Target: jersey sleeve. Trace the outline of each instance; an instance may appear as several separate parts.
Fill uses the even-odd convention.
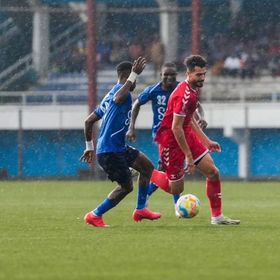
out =
[[[101,119],[105,113],[105,112],[99,105],[94,111],[97,116]]]
[[[111,95],[110,91],[102,100],[100,104],[96,108],[94,111],[97,116],[101,118],[103,117],[106,112],[110,102],[111,98],[112,93]]]
[[[148,88],[145,88],[143,92],[140,93],[138,97],[138,102],[139,100],[140,105],[144,105],[145,104],[149,101],[151,100],[151,94],[150,87],[146,87]]]

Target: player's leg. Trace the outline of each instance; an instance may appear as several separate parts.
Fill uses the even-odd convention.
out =
[[[150,211],[146,206],[148,192],[149,188],[150,179],[154,168],[152,162],[142,153],[140,151],[134,161],[129,161],[131,162],[131,166],[139,172],[138,185],[138,190],[137,205],[135,210],[133,214],[133,218],[135,221],[139,221],[143,219],[148,219],[152,220],[157,219],[161,217],[160,213]],[[133,149],[131,149],[129,153],[133,153]]]
[[[219,171],[215,165],[212,158],[210,154],[206,154],[200,161],[197,165],[197,169],[206,177],[206,193],[209,200],[211,211],[211,216],[214,217],[220,216],[222,213],[222,209],[221,188],[221,184],[220,180]]]
[[[166,173],[155,169],[154,170],[152,174],[151,181],[152,184],[158,186],[163,190],[168,193],[173,195],[175,214],[176,217],[180,217],[179,213],[178,213],[176,208],[176,204],[184,188],[184,176],[181,177],[181,179],[174,181],[172,180],[170,181]]]
[[[181,193],[179,194],[173,194],[173,200],[175,206],[177,202],[180,197]]]
[[[148,200],[149,198],[158,188],[158,187],[155,183],[151,182],[150,183],[148,193]],[[157,170],[162,171],[163,171],[161,160],[159,158],[158,163]]]
[[[209,200],[211,211],[211,224],[238,224],[241,222],[238,220],[234,220],[223,216],[222,209],[221,183],[219,171],[215,165],[213,160],[210,154],[206,154],[199,162],[197,165],[197,169],[206,177],[206,193]]]
[[[150,183],[150,184],[148,192],[148,199],[158,188],[158,187],[155,183],[151,182]],[[161,159],[159,157],[158,162],[157,170],[162,171],[164,172]],[[160,156],[160,145],[156,146],[158,147],[158,152]]]
[[[133,190],[133,184],[131,174],[124,155],[123,154],[109,153],[104,153],[97,156],[98,161],[100,165],[107,174],[109,179],[112,181],[116,181],[118,184],[114,190],[91,212],[86,215],[85,219],[87,223],[98,227],[102,227],[107,226],[103,221],[102,216],[111,209],[115,207],[125,196]]]
[[[163,168],[167,172],[157,171],[159,170],[154,170],[150,181],[157,185],[158,187],[167,192],[173,194],[174,202],[176,203],[180,195],[183,191],[184,187],[184,155],[180,149],[172,148],[171,149],[167,147],[160,146],[160,157],[162,162]],[[175,215],[178,217],[179,215],[176,210],[175,204]]]
[[[158,187],[155,183],[151,182],[150,183],[150,184],[148,192],[148,200],[152,194],[158,189]],[[180,196],[180,194],[173,194],[173,200],[175,205],[178,200]],[[162,163],[160,159],[159,159],[158,163],[158,167],[157,170],[165,172],[164,171],[162,165]]]

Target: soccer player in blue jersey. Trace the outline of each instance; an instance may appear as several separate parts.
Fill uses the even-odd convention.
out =
[[[108,226],[104,221],[102,215],[117,205],[133,188],[133,183],[131,173],[129,167],[133,168],[139,172],[137,206],[133,213],[133,220],[138,221],[145,219],[154,220],[161,217],[160,213],[150,211],[146,206],[146,202],[150,179],[154,168],[150,160],[142,153],[126,144],[126,135],[130,120],[132,101],[131,92],[136,88],[136,77],[143,71],[146,62],[145,58],[139,57],[133,64],[129,62],[122,62],[117,66],[118,82],[104,98],[98,108],[92,113],[88,117],[85,122],[85,127],[86,149],[81,157],[81,161],[91,163],[93,158],[94,148],[92,137],[93,124],[97,121],[102,118],[102,122],[97,143],[96,151],[97,159],[99,164],[107,174],[109,179],[117,182],[117,186],[108,196],[108,197],[93,210],[85,215],[84,219],[86,223],[98,227],[104,227]]]
[[[140,110],[140,107],[150,101],[152,106],[153,114],[152,136],[154,140],[154,138],[158,129],[160,125],[166,110],[169,97],[178,84],[176,79],[177,75],[177,69],[175,64],[170,62],[166,62],[161,68],[161,81],[145,88],[141,94],[138,97],[133,104],[131,118],[131,122],[127,134],[128,141],[136,141],[135,123]],[[201,106],[199,106],[199,111],[195,116],[198,122],[202,128],[206,128],[207,123],[204,119],[204,114],[203,110]],[[156,185],[151,183],[148,192],[148,196],[151,196],[154,191],[158,188]],[[180,196],[181,195],[173,194],[174,203],[175,205]],[[159,159],[158,165],[158,169],[162,170],[161,163]]]

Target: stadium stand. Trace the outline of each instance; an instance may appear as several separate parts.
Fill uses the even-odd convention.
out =
[[[52,102],[56,104],[87,104],[87,95],[88,85],[87,76],[85,72],[80,73],[49,73],[48,78],[41,82],[40,86],[33,89],[33,92],[36,92],[36,96],[31,96],[26,99],[26,103],[39,103]],[[115,69],[110,68],[101,70],[98,71],[97,82],[97,92],[98,102],[100,102],[104,96],[112,87],[116,81],[116,73]],[[145,70],[138,80],[138,91],[144,88],[147,84],[152,82],[153,72],[153,67],[147,66]]]
[[[50,14],[50,47],[49,72],[45,78],[38,79],[32,67],[32,15],[28,12],[0,12],[0,88],[4,83],[4,76],[19,74],[24,69],[31,70],[0,92],[1,115],[0,124],[1,154],[0,177],[15,177],[21,174],[18,167],[19,150],[14,148],[23,144],[23,175],[27,177],[75,176],[88,168],[78,161],[84,142],[82,127],[83,119],[87,113],[87,78],[85,70],[85,42],[86,30],[84,13],[78,4],[69,6],[69,0],[43,0],[42,3],[60,10]],[[243,1],[244,6],[234,17],[229,16],[229,1],[224,1],[218,10],[213,0],[203,0],[202,37],[202,54],[207,57],[210,67],[201,97],[208,113],[210,127],[206,130],[209,136],[221,143],[223,150],[222,155],[215,155],[215,160],[221,168],[223,176],[232,177],[261,176],[279,176],[279,167],[276,163],[273,169],[269,166],[262,167],[263,156],[267,162],[276,162],[279,151],[274,152],[279,134],[277,107],[280,100],[279,50],[275,20],[279,12],[278,1],[271,1],[271,5],[255,15],[250,14],[250,4],[261,10],[263,1]],[[97,31],[97,93],[99,102],[116,81],[115,65],[121,60],[126,59],[132,60],[134,54],[140,51],[149,58],[149,41],[155,34],[159,34],[159,20],[158,13],[147,13],[143,22],[143,14],[124,13],[106,14],[106,4],[110,4],[110,8],[144,7],[153,9],[158,6],[156,1],[141,0],[127,1],[115,0],[96,0],[97,4],[102,4],[104,14],[98,14],[100,25]],[[184,57],[190,54],[190,18],[186,12],[179,14],[178,32],[180,36],[178,47],[178,65],[180,69],[178,80],[185,79],[182,63]],[[248,110],[250,119],[251,144],[247,147],[252,156],[248,174],[244,173],[244,160],[240,159],[240,151],[244,154],[244,144],[242,148],[232,132],[242,130],[245,126],[243,122]],[[141,132],[135,145],[148,154],[155,163],[157,156],[150,135],[149,113],[151,107],[147,107],[140,128]],[[149,64],[138,80],[137,92],[141,91],[146,85],[155,83],[153,65]],[[238,57],[240,65],[236,74],[232,75],[224,69],[224,60],[233,55]],[[16,7],[30,8],[30,3],[35,1],[16,0],[11,3]],[[22,144],[18,143],[19,135],[18,129],[22,112],[23,133]],[[271,26],[264,14],[269,7],[275,18],[270,20],[275,26]],[[257,123],[253,117],[262,117],[262,114],[270,118],[266,123],[263,119]],[[248,30],[248,19],[254,21],[255,30]],[[192,1],[179,0],[179,8]],[[12,1],[2,0],[3,6],[9,6]],[[231,108],[235,109],[233,117],[227,115]],[[264,147],[269,147],[269,152],[264,154]],[[74,1],[83,5],[84,1]],[[131,28],[126,28],[128,20]],[[276,156],[270,159],[267,154]],[[263,113],[257,113],[264,107]],[[240,173],[240,161],[243,167]],[[8,115],[12,120],[6,121]],[[214,110],[215,105],[219,110]]]

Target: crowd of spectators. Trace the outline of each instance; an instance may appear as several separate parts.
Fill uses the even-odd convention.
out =
[[[216,76],[223,76],[247,78],[251,78],[258,77],[263,75],[280,76],[280,39],[275,34],[274,38],[269,38],[265,36],[244,42],[237,39],[231,38],[222,34],[217,34],[204,43],[203,54],[207,57],[212,74]],[[111,39],[105,39],[98,41],[96,49],[97,53],[96,60],[100,69],[109,66],[115,65],[123,60],[133,60],[141,55],[145,56],[150,64],[152,64],[155,70],[155,77],[157,76],[160,68],[164,61],[164,56],[165,52],[164,47],[158,36],[151,36],[150,42],[144,42],[137,38],[133,39],[127,44],[127,40],[120,35],[116,35]],[[85,70],[86,58],[86,51],[84,43],[80,43],[76,46],[68,53],[56,60],[56,66],[59,71],[65,72],[80,72]]]
[[[251,15],[249,2],[243,2],[249,7],[246,11],[246,6],[232,19],[228,20],[229,15],[225,12],[226,8],[221,9],[220,18],[215,18],[214,22],[207,24],[212,27],[208,29],[202,26],[202,54],[207,58],[212,74],[216,76],[225,76],[247,78],[252,78],[264,75],[280,76],[280,23],[274,20],[273,14],[277,12],[273,7],[268,7],[270,14],[270,18],[263,17],[262,13],[263,6],[256,7],[256,13]],[[112,29],[110,34],[104,32],[99,36],[96,47],[98,67],[103,68],[109,66],[115,65],[123,60],[133,60],[143,54],[154,67],[155,71],[155,76],[157,76],[160,68],[165,59],[165,49],[159,37],[158,33],[142,30],[140,33],[136,32],[133,37],[125,32],[118,32]],[[81,71],[85,69],[86,53],[84,42],[80,42],[72,51],[68,53],[66,59],[62,57],[56,63],[64,66],[57,68],[67,71]],[[190,54],[190,49],[185,48],[184,53],[178,53],[178,64],[182,63],[184,57]],[[209,5],[209,15],[217,10],[211,10]],[[217,24],[217,20],[223,23],[215,26],[213,24]],[[257,5],[262,5],[259,0]]]
[[[203,41],[203,49],[207,56],[212,68],[213,75],[222,75],[235,77],[250,78],[266,75],[276,76],[280,76],[280,23],[277,19],[280,9],[276,1],[272,1],[266,4],[261,1],[247,1],[243,1],[244,5],[236,15],[228,23],[224,29],[219,32],[212,30],[212,32],[205,37]]]
[[[264,75],[280,76],[280,24],[279,20],[280,8],[279,1],[275,0],[267,1],[257,0],[253,1],[241,1],[243,5],[233,18],[231,14],[229,1],[220,1],[219,6],[213,1],[203,1],[201,26],[202,34],[202,48],[201,52],[208,60],[211,73],[216,76],[225,76],[247,78],[252,78]],[[99,69],[114,66],[123,60],[133,60],[140,55],[145,56],[150,64],[154,66],[156,78],[160,68],[165,60],[165,49],[159,37],[159,21],[158,14],[148,14],[144,16],[140,14],[108,16],[97,34],[96,59]],[[29,17],[15,16],[14,21],[21,33],[11,38],[8,43],[0,41],[0,58],[2,62],[0,70],[4,70],[22,57],[31,52],[32,31],[30,31],[31,21]],[[81,72],[86,70],[86,50],[85,39],[77,42],[72,46],[68,46],[55,56],[51,58],[50,65],[51,71],[62,72]],[[191,47],[190,42],[190,30],[186,31],[186,24],[190,25],[190,21],[178,25],[179,40],[177,65],[180,70],[185,56],[190,54]],[[53,14],[49,25],[52,39],[80,19],[69,14],[62,17],[58,14]],[[182,13],[178,20],[182,22]],[[23,21],[29,24],[19,24]],[[126,27],[129,20],[129,28]]]
[[[280,37],[279,39],[276,34],[271,39],[264,35],[261,37],[246,41],[247,42],[242,41],[222,35],[217,35],[207,41],[207,46],[204,50],[212,67],[211,69],[212,74],[218,76],[222,75],[226,76],[246,78],[252,78],[264,75],[280,76]]]
[[[148,62],[154,66],[154,73],[155,77],[158,77],[161,65],[164,63],[164,59],[165,49],[157,33],[147,37],[145,41],[136,38],[128,39],[120,34],[115,34],[109,39],[105,37],[97,41],[96,50],[96,59],[99,69],[111,67],[124,60],[132,61],[136,59],[140,56],[145,56]],[[52,70],[58,72],[81,72],[86,70],[86,48],[85,41],[79,41],[73,48],[58,55],[52,65]]]
[[[120,62],[124,60],[128,60],[132,61],[136,59],[140,56],[145,56],[149,63],[153,64],[156,77],[160,69],[160,68],[164,61],[164,56],[165,52],[163,44],[160,39],[158,34],[153,34],[146,37],[145,41],[138,38],[127,39],[123,35],[119,35],[115,34],[111,40],[107,39],[100,40],[97,44],[97,62],[99,63],[100,67],[108,65],[115,65]]]

